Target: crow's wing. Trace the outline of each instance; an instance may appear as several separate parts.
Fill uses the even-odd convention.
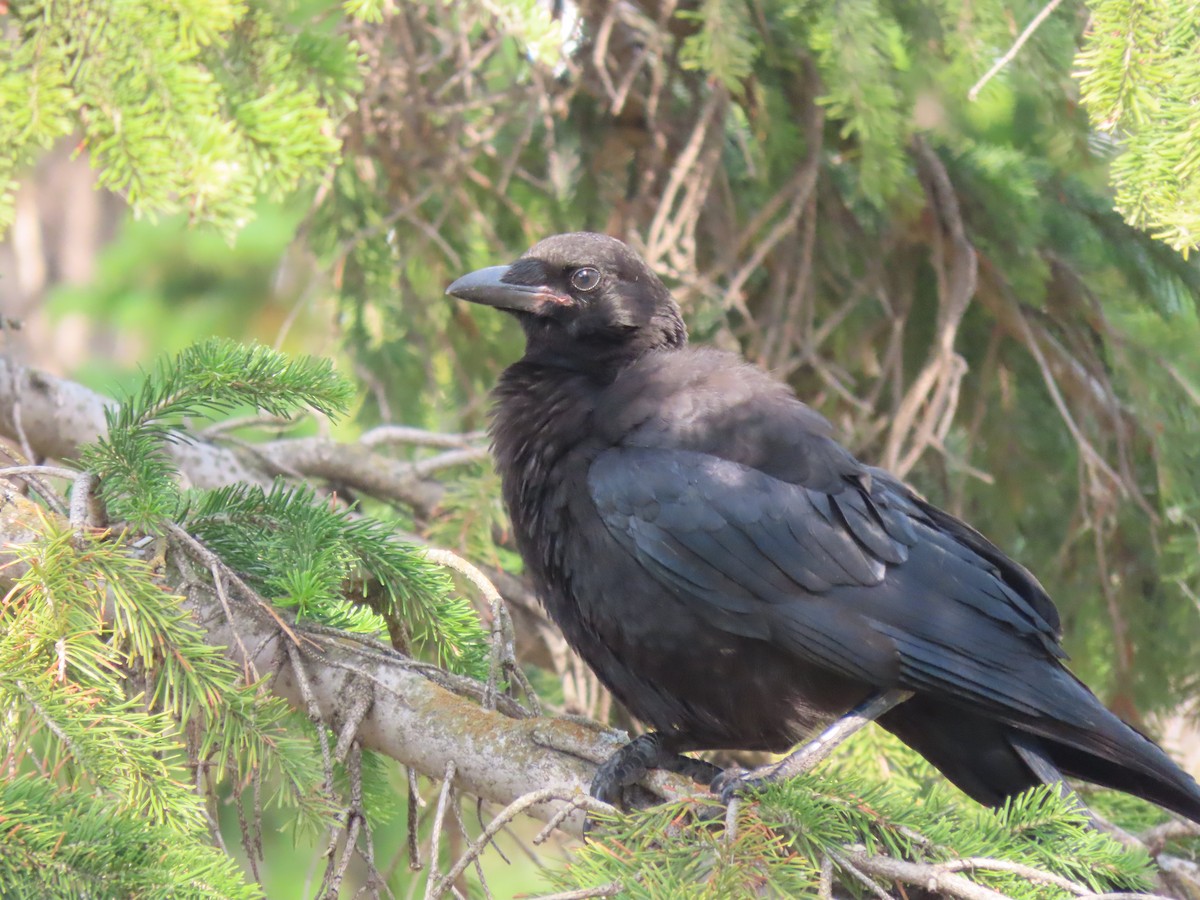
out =
[[[1055,694],[1075,683],[1054,661],[1062,656],[1053,606],[1027,574],[966,525],[921,502],[883,472],[848,478],[840,490],[815,489],[787,482],[737,462],[690,450],[618,447],[600,453],[589,468],[588,489],[606,528],[651,577],[714,627],[769,641],[830,670],[881,687],[898,687],[941,694],[1022,718],[1063,714]]]

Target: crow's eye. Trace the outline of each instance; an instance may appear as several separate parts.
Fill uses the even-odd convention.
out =
[[[595,289],[600,282],[601,278],[599,271],[595,267],[585,266],[575,270],[570,277],[571,284],[577,290],[584,292],[589,292]]]

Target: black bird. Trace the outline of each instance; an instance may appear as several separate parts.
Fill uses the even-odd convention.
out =
[[[688,750],[723,747],[781,752],[832,721],[833,740],[871,717],[920,753],[970,796],[992,806],[1031,786],[1069,776],[1126,791],[1200,822],[1200,788],[1159,747],[1116,717],[1064,667],[1058,611],[1034,576],[967,524],[924,501],[890,473],[862,464],[833,439],[830,424],[775,379],[726,352],[689,347],[677,302],[643,260],[620,241],[595,233],[547,237],[511,265],[480,269],[453,282],[449,295],[511,312],[525,329],[526,355],[504,372],[495,391],[493,449],[517,542],[540,598],[566,638],[618,700],[654,730],[632,741],[599,769],[591,791],[610,801],[652,766],[701,775],[708,765],[679,755]],[[729,774],[717,782],[726,797],[749,780]],[[785,775],[823,755],[810,747]]]

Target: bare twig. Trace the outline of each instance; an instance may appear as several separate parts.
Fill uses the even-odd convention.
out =
[[[406,768],[407,784],[407,837],[408,863],[410,871],[419,871],[422,867],[420,856],[418,829],[418,821],[419,809],[423,802],[420,797],[416,771],[410,766]]]
[[[791,778],[808,771],[823,760],[848,738],[859,731],[891,709],[912,697],[913,692],[902,689],[892,689],[880,693],[834,722],[815,737],[780,761],[766,764],[747,774],[749,779],[768,778],[772,779]]]
[[[879,900],[892,900],[892,897],[855,863],[844,854],[837,851],[829,850],[829,856],[837,865],[862,885]]]
[[[258,680],[258,673],[253,670],[253,658],[243,642],[239,631],[235,626],[235,619],[225,590],[223,573],[220,567],[213,564],[209,569],[212,575],[214,588],[233,633],[235,639],[244,659],[243,680],[246,684],[252,684]]]
[[[55,466],[15,465],[0,468],[0,478],[8,478],[26,483],[42,497],[48,506],[61,515],[66,515],[67,508],[56,491],[42,479],[42,476],[51,477],[74,478],[78,476],[78,471]],[[11,459],[13,455],[5,452]]]
[[[516,799],[500,812],[469,847],[466,852],[445,875],[439,878],[432,893],[427,892],[426,900],[437,900],[471,863],[489,844],[508,822],[528,809],[551,800],[562,800],[589,811],[612,812],[612,807],[581,792],[565,792],[555,786],[527,793]]]
[[[241,779],[234,778],[232,782],[233,801],[237,815],[243,848],[247,856],[254,879],[261,884],[262,878],[258,865],[263,856],[263,849],[261,839],[261,821],[256,819],[253,828],[247,819],[244,806],[244,786]]]
[[[207,568],[221,572],[225,579],[235,587],[242,596],[255,609],[269,618],[290,638],[293,645],[300,643],[296,633],[267,600],[263,598],[213,552],[176,523],[166,521],[165,528],[187,554],[200,562]]]
[[[968,238],[954,187],[940,159],[922,138],[913,140],[913,152],[927,197],[936,219],[931,246],[938,288],[937,330],[925,366],[907,390],[892,417],[883,455],[883,466],[904,477],[926,449],[937,440],[938,431],[947,431],[955,411],[959,383],[966,370],[965,362],[953,351],[957,333],[977,284],[977,262],[975,249]],[[925,413],[917,419],[922,406]],[[905,452],[905,443],[912,441]]]
[[[587,900],[591,898],[618,896],[624,889],[623,883],[619,881],[615,881],[602,885],[594,887],[578,889],[546,895],[542,895],[532,900]]]
[[[215,422],[199,430],[198,433],[202,438],[209,439],[217,438],[231,431],[248,427],[274,427],[289,428],[297,424],[302,419],[290,417],[262,414],[239,417],[235,417]]]
[[[822,856],[820,864],[820,871],[818,887],[818,896],[819,900],[832,900],[833,870],[834,866],[832,858],[826,854]]]
[[[48,465],[16,465],[0,467],[0,478],[5,478],[21,476],[41,476],[63,478],[74,481],[80,474],[79,470],[64,467]]]
[[[442,469],[471,464],[485,460],[489,458],[489,451],[487,447],[468,447],[463,449],[451,450],[430,458],[416,462],[411,465],[411,473],[418,478],[427,478]]]
[[[433,562],[450,568],[466,577],[480,592],[489,606],[492,614],[492,628],[489,673],[483,700],[485,708],[496,709],[498,681],[502,671],[520,683],[534,709],[533,715],[540,715],[541,710],[532,688],[517,662],[510,615],[500,593],[490,579],[477,567],[457,554],[443,548],[426,548],[425,557]]]
[[[19,388],[12,404],[11,415],[13,426],[21,451],[30,463],[36,462],[37,458],[23,423],[23,417],[22,402],[20,397],[29,381],[31,376],[30,370],[21,366],[18,377],[19,381]]]
[[[1061,3],[1063,0],[1050,0],[1030,22],[1017,38],[1012,45],[974,85],[969,90],[967,96],[970,101],[975,101],[983,87],[1014,58],[1033,34]]]
[[[661,259],[667,251],[678,243],[682,223],[688,220],[684,206],[695,205],[686,201],[677,208],[676,200],[681,189],[687,184],[689,197],[705,192],[709,179],[702,177],[701,157],[713,130],[718,130],[726,106],[727,94],[721,90],[712,90],[709,95],[702,112],[697,118],[690,138],[677,157],[647,233],[645,255],[652,265]],[[676,225],[672,228],[671,223],[673,215]]]
[[[544,843],[557,828],[561,825],[563,821],[577,810],[581,804],[578,796],[568,804],[562,807],[558,813],[553,817],[546,824],[533,839],[533,844],[538,845]]]
[[[447,764],[444,774],[443,783],[435,813],[431,840],[429,870],[425,895],[425,900],[437,900],[465,869],[465,865],[451,876],[443,877],[439,875],[439,846],[446,808],[453,795],[453,782],[456,766],[452,759]]]
[[[476,856],[472,863],[481,888],[485,896],[485,900],[495,900],[487,881],[480,858]],[[461,804],[455,802],[451,807],[462,837],[469,843],[471,839],[461,812]],[[494,843],[493,847],[506,863],[509,862]],[[477,801],[480,805],[483,801]]]
[[[350,706],[341,716],[341,727],[336,745],[334,749],[334,759],[339,762],[343,762],[355,744],[359,726],[374,702],[373,694],[358,681],[354,681],[351,688],[352,692],[352,700]]]
[[[1036,362],[1043,377],[1044,382],[1054,404],[1080,451],[1081,457],[1090,470],[1104,475],[1122,495],[1129,491],[1119,475],[1101,455],[1083,433],[1064,398],[1045,355],[1027,320],[1023,311],[1018,307],[1015,311],[1016,322],[1021,331],[1026,347]]]
[[[936,868],[949,873],[976,870],[1008,872],[1019,876],[1031,882],[1052,885],[1079,896],[1093,896],[1093,892],[1085,886],[1057,874],[1019,863],[989,858],[961,858],[937,864]]]
[[[304,662],[295,643],[285,643],[285,649],[309,718],[313,725],[317,734],[324,774],[322,793],[331,803],[335,802],[333,767],[326,726],[310,680],[304,666]],[[329,847],[326,852],[330,859],[331,865],[339,830],[335,824],[330,829]],[[332,877],[331,870],[328,866],[322,885],[327,884]]]
[[[365,814],[362,792],[361,747],[353,742],[347,761],[347,770],[350,780],[350,805],[347,811],[346,836],[335,869],[332,854],[327,867],[323,894],[329,900],[337,900],[340,885],[351,860],[356,852],[360,831],[363,835],[365,847],[362,856],[368,868],[367,883],[372,886],[383,882],[375,868],[369,826]]]
[[[963,900],[1007,900],[1006,895],[975,883],[959,875],[948,872],[935,865],[918,863],[886,857],[868,855],[864,850],[848,849],[837,853],[833,856],[841,865],[853,867],[849,871],[886,879],[923,888],[933,893]]]
[[[372,448],[382,445],[399,444],[447,448],[463,448],[472,446],[487,437],[486,432],[480,431],[461,433],[439,433],[409,426],[387,425],[374,428],[364,433],[358,442]]]
[[[77,474],[73,482],[69,510],[69,520],[72,531],[75,532],[77,544],[82,545],[85,530],[91,522],[90,510],[93,492],[97,483],[97,478],[93,473],[84,471]]]

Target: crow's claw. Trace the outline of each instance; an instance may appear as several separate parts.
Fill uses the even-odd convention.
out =
[[[768,777],[755,777],[746,770],[735,766],[727,769],[714,778],[710,786],[711,791],[718,796],[722,803],[727,804],[733,800],[737,795],[760,788],[770,781]]]

